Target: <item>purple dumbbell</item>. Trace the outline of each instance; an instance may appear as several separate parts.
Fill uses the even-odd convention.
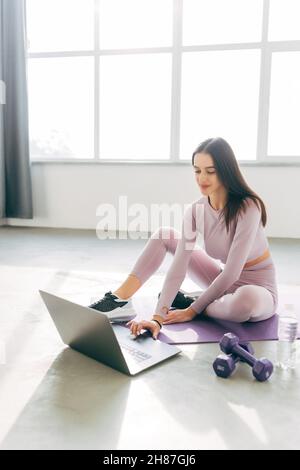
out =
[[[238,356],[234,354],[219,354],[213,364],[213,368],[215,372],[218,377],[227,378],[233,374],[236,369],[236,364],[240,361],[244,362],[244,360]],[[239,343],[241,347],[249,353],[253,355],[254,354],[254,350],[252,346],[248,341],[244,343]]]
[[[262,382],[268,380],[271,375],[273,371],[273,366],[272,362],[265,358],[262,358],[258,360],[251,354],[244,349],[239,345],[239,338],[232,333],[226,333],[223,337],[220,343],[221,350],[227,354],[233,354],[248,364],[252,367],[252,372],[254,376],[257,380]]]

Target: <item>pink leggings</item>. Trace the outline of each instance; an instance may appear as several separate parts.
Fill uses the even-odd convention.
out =
[[[248,284],[249,285],[236,286],[234,285],[226,291],[226,294],[209,304],[203,312],[210,317],[238,322],[250,321],[255,322],[270,318],[274,313],[274,301],[271,292],[266,288],[261,286]],[[175,253],[180,233],[171,227],[161,227],[151,236],[130,273],[138,277],[143,285],[159,267],[164,259],[167,252],[174,255]],[[188,276],[197,284],[202,288],[206,289],[221,272],[220,266],[203,249],[194,249],[190,259],[187,271]],[[177,233],[176,238],[173,236]]]

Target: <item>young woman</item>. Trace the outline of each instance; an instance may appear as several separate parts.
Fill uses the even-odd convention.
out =
[[[174,258],[166,277],[156,306],[155,313],[150,321],[129,321],[130,329],[135,336],[141,333],[142,329],[150,330],[156,340],[162,325],[190,321],[198,315],[206,315],[214,318],[239,322],[251,321],[256,322],[270,318],[275,313],[278,303],[278,296],[275,269],[264,230],[267,218],[263,201],[245,182],[232,149],[224,139],[219,137],[209,139],[201,143],[191,156],[196,182],[204,196],[190,204],[184,214],[181,234],[170,227],[161,227],[151,236],[124,283],[114,292],[109,291],[103,298],[89,307],[108,312],[128,308],[133,295],[150,277],[160,266],[167,252],[172,253]],[[187,273],[198,286],[205,289],[198,298],[185,298],[179,289]],[[198,233],[202,235],[205,249],[194,249]],[[223,270],[216,260],[220,260],[224,266]],[[175,309],[169,310],[172,305]]]

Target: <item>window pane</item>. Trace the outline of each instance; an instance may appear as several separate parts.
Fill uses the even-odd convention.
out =
[[[27,34],[29,42],[29,52],[45,51],[80,50],[88,50],[93,49],[94,37],[94,0],[27,0],[26,4],[27,16]]]
[[[32,157],[63,158],[93,158],[93,122],[94,104],[93,81],[93,59],[89,57],[63,58],[29,59],[29,98],[30,148]]]
[[[270,3],[269,40],[275,41],[278,40],[300,40],[300,30],[299,26],[300,18],[300,0],[271,0]]]
[[[134,48],[171,46],[172,42],[172,6],[173,0],[101,0],[100,5],[100,45],[101,49],[122,48]]]
[[[239,51],[188,52],[183,54],[182,95],[181,100],[181,139],[180,154],[182,159],[190,159],[194,150],[201,141],[211,137],[221,136],[227,140],[236,153],[237,159],[247,159],[252,160],[256,159],[256,150],[259,86],[260,51],[254,50]]]
[[[263,0],[183,0],[183,45],[199,45],[225,43],[252,42],[261,40],[262,28],[262,22]]]
[[[100,158],[149,159],[169,159],[170,132],[171,86],[171,54],[155,54],[135,55],[122,55],[102,56],[100,60]]]
[[[300,84],[300,50],[293,52],[289,52],[273,53],[272,58],[271,86],[270,95],[269,134],[268,145],[268,156],[300,156],[299,125],[300,93],[299,82]]]

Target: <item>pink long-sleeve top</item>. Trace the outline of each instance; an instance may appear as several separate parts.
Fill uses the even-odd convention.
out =
[[[224,217],[220,218],[221,210],[216,210],[211,206],[207,196],[203,196],[198,200],[194,201],[184,212],[181,234],[172,263],[169,269],[164,282],[160,297],[156,306],[154,319],[156,315],[164,319],[185,277],[189,261],[199,235],[201,236],[204,243],[204,248],[207,254],[225,264],[224,268],[205,291],[189,306],[198,313],[202,311],[212,302],[223,295],[226,290],[240,278],[245,263],[262,255],[268,247],[268,242],[261,221],[261,210],[256,205],[251,198],[246,198],[246,211],[239,211],[236,224],[231,224],[227,234]]]

